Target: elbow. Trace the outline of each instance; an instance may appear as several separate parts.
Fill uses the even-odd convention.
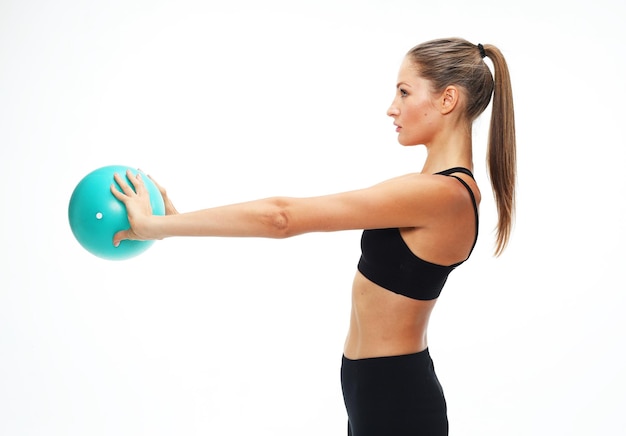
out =
[[[271,202],[270,211],[267,216],[267,223],[269,230],[269,237],[277,239],[285,239],[297,235],[298,233],[295,229],[293,219],[289,211],[289,201],[284,198],[274,198],[270,200]]]

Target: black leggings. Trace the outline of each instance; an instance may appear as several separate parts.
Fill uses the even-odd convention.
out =
[[[348,415],[348,436],[448,436],[447,407],[441,386],[434,371],[434,367],[427,349],[414,354],[388,357],[381,357],[352,360],[342,357],[341,380],[344,399]]]

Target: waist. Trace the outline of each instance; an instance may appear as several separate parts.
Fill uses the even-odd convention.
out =
[[[353,359],[348,357],[344,354],[342,358],[343,365],[349,365],[357,362],[361,365],[368,365],[372,366],[383,365],[391,361],[397,362],[404,361],[409,363],[422,362],[429,362],[431,359],[428,347],[422,349],[422,350],[405,354],[401,354],[384,356],[366,357]]]
[[[357,271],[353,284],[351,315],[350,326],[344,349],[345,357],[353,359],[408,354],[424,350],[427,346],[427,330],[429,318],[436,300],[422,301],[409,298],[389,291],[371,282]]]

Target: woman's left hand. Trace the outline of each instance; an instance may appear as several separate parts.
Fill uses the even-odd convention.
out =
[[[161,195],[164,202],[165,210],[165,215],[175,215],[179,213],[173,204],[167,193],[166,189],[160,185],[157,181],[148,174],[149,179],[153,182],[158,189]]]

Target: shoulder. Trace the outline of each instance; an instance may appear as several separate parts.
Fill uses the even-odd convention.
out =
[[[414,173],[402,176],[382,182],[379,186],[383,193],[382,195],[402,207],[410,217],[415,217],[421,223],[436,221],[446,216],[455,214],[465,210],[471,203],[468,186],[478,206],[480,202],[480,192],[476,183],[472,177],[462,174],[456,175],[465,183],[467,187],[456,178],[451,176]]]
[[[367,210],[373,215],[377,216],[377,227],[417,227],[428,226],[434,221],[441,219],[443,214],[449,214],[462,207],[467,205],[468,196],[467,191],[459,181],[451,177],[436,175],[416,173],[411,173],[383,181],[373,186],[360,191],[359,196],[361,200],[355,203]]]
[[[429,226],[467,205],[468,195],[462,184],[452,177],[412,173],[386,180],[367,188],[318,197],[294,199],[285,199],[286,214],[295,225],[295,233],[357,229],[420,227]]]
[[[377,185],[378,188],[386,191],[391,195],[413,199],[417,200],[421,202],[427,201],[431,204],[444,203],[455,201],[467,196],[467,189],[453,177],[438,175],[415,173],[410,173],[402,176],[387,180]]]

